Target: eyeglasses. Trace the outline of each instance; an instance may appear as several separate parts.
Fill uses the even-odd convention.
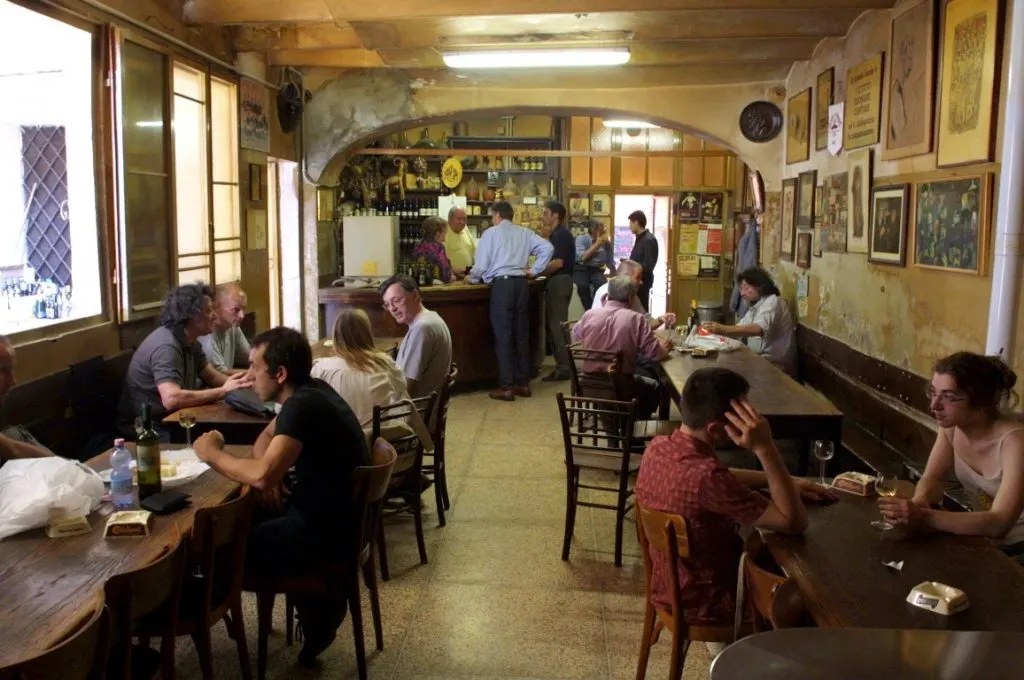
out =
[[[402,296],[396,297],[391,300],[384,300],[382,303],[382,307],[387,311],[391,311],[397,308],[406,298],[406,296]]]
[[[936,392],[933,387],[929,386],[925,388],[925,395],[929,401],[936,400],[944,404],[950,404],[964,401],[966,397],[950,391],[944,391]]]

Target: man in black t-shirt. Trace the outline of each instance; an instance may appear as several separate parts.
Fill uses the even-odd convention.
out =
[[[280,403],[280,411],[253,445],[253,458],[237,458],[223,451],[224,439],[216,430],[201,436],[194,445],[198,456],[226,477],[259,490],[268,509],[282,511],[271,517],[255,517],[248,544],[246,570],[257,576],[303,572],[318,562],[342,555],[351,548],[349,537],[355,528],[347,521],[354,467],[370,464],[364,433],[350,408],[328,384],[310,377],[312,358],[310,345],[298,331],[280,326],[255,336],[249,356],[249,375],[260,399]],[[332,643],[346,612],[343,584],[328,583],[329,596],[310,599],[293,597],[306,640],[298,660],[307,665]],[[295,482],[284,503],[279,491],[285,475],[293,465]]]
[[[656,237],[647,228],[647,219],[644,212],[637,210],[628,216],[630,230],[636,237],[629,259],[639,263],[643,269],[642,282],[637,294],[639,300],[645,311],[650,312],[650,294],[654,280],[654,269],[657,263],[659,255],[659,247]]]

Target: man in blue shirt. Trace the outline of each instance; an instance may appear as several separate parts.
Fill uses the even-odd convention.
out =
[[[548,200],[541,217],[543,227],[553,248],[553,256],[544,273],[548,275],[545,304],[547,334],[556,364],[556,369],[542,380],[550,382],[568,380],[570,376],[568,348],[562,326],[567,320],[573,289],[573,272],[576,253],[574,239],[565,222],[567,213],[564,205],[556,200]]]
[[[574,280],[584,311],[589,310],[593,305],[595,291],[606,284],[606,272],[614,266],[612,245],[605,224],[595,220],[590,223],[589,233],[582,234],[575,239],[575,247],[576,263],[574,269]]]
[[[484,282],[492,287],[490,299],[490,315],[499,370],[499,389],[490,393],[490,398],[512,402],[516,396],[530,397],[529,378],[528,278],[533,278],[544,272],[552,258],[553,246],[531,230],[512,224],[513,208],[508,202],[500,201],[492,205],[491,210],[493,226],[485,231],[478,243],[475,262],[466,279],[469,283]],[[530,255],[536,256],[534,264],[529,266]]]

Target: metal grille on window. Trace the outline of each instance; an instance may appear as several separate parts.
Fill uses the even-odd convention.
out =
[[[49,126],[22,126],[23,188],[27,210],[25,243],[28,263],[36,271],[36,279],[40,281],[50,280],[61,287],[72,284],[70,224],[68,218],[68,182],[65,131],[63,127]]]

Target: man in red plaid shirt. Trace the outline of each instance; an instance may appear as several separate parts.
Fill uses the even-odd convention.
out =
[[[793,480],[776,449],[768,422],[745,400],[750,386],[744,377],[725,368],[704,368],[691,375],[684,387],[680,404],[682,424],[673,434],[654,438],[643,455],[635,490],[638,503],[656,510],[681,515],[686,521],[691,557],[680,560],[679,577],[685,619],[689,624],[726,625],[733,623],[738,563],[743,546],[736,529],[741,525],[799,534],[807,527],[807,516],[800,496],[810,500],[832,499],[831,493],[806,480]],[[752,452],[760,461],[764,471],[730,469],[716,457],[714,447],[734,444]],[[659,608],[671,609],[666,557],[654,552],[652,556],[652,603]],[[767,488],[767,497],[757,490]]]

